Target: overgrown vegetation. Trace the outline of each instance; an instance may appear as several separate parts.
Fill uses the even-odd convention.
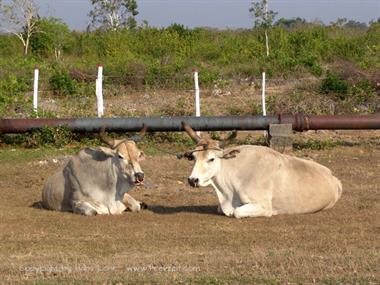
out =
[[[52,127],[44,126],[41,129],[21,134],[0,134],[0,144],[28,148],[55,148],[57,149],[70,147],[77,150],[85,146],[98,146],[102,144],[97,133],[87,133],[83,134],[71,132],[67,126],[57,127]],[[194,147],[194,143],[185,133],[173,132],[161,132],[155,133],[147,134],[141,143],[148,154],[157,153],[162,154],[166,154],[170,153],[174,155],[176,153],[169,151],[173,149],[183,150]],[[134,135],[129,133],[119,134],[109,133],[109,137],[122,137],[127,138]],[[161,148],[156,148],[157,143],[163,147]]]
[[[324,93],[331,93],[329,92],[339,93],[341,96],[341,98],[345,98],[343,96],[347,94],[348,89],[348,85],[347,82],[339,78],[339,76],[328,71],[327,72],[326,78],[322,80],[321,87],[321,91]]]
[[[28,148],[37,147],[42,147],[51,146],[56,148],[60,148],[65,146],[75,141],[80,143],[81,136],[73,133],[66,127],[49,127],[45,126],[39,130],[24,134],[6,134],[0,135],[0,141],[6,144],[11,145],[20,145]]]
[[[380,68],[379,48],[380,44],[380,24],[374,23],[367,29],[352,29],[306,24],[295,29],[288,29],[278,26],[271,29],[270,34],[271,53],[269,57],[264,56],[265,42],[259,29],[249,30],[216,30],[203,28],[189,29],[177,24],[164,28],[141,27],[133,30],[127,29],[114,31],[68,32],[63,23],[53,19],[41,21],[41,29],[46,29],[46,32],[37,33],[31,41],[32,49],[31,54],[26,58],[22,57],[23,50],[14,37],[1,35],[0,48],[1,80],[7,80],[11,76],[31,78],[31,69],[38,64],[48,89],[56,88],[54,84],[57,70],[65,70],[73,81],[90,84],[89,79],[95,78],[97,64],[105,63],[105,84],[113,84],[135,88],[146,86],[158,88],[163,87],[178,87],[185,88],[191,86],[190,74],[193,67],[200,68],[201,83],[206,86],[210,86],[220,79],[241,78],[259,76],[261,68],[265,67],[269,75],[273,77],[289,76],[300,70],[305,70],[317,76],[324,75],[325,65],[337,59],[353,62],[360,69],[373,69]],[[68,87],[69,95],[77,92]],[[29,89],[33,82],[29,81]],[[57,29],[57,34],[51,31]]]
[[[101,29],[91,32],[72,32],[64,22],[48,17],[37,22],[39,31],[31,39],[31,48],[27,57],[23,56],[23,47],[15,37],[0,34],[0,117],[35,117],[31,104],[32,77],[35,66],[40,68],[40,90],[47,90],[51,100],[66,98],[67,102],[60,105],[61,113],[48,109],[39,110],[38,117],[89,116],[94,114],[94,81],[96,77],[96,67],[100,62],[105,65],[104,89],[106,97],[129,93],[134,90],[183,89],[192,89],[191,71],[194,66],[200,68],[200,81],[203,90],[209,88],[222,92],[232,84],[253,84],[252,92],[259,90],[261,69],[265,68],[270,78],[283,78],[312,77],[314,81],[297,84],[290,90],[280,96],[268,94],[267,113],[291,113],[302,112],[311,114],[372,113],[379,107],[378,90],[380,62],[380,22],[374,22],[368,27],[350,24],[333,24],[329,26],[308,23],[300,18],[290,22],[280,18],[270,30],[269,44],[271,48],[270,56],[265,55],[265,39],[260,27],[254,29],[220,30],[201,28],[189,29],[177,23],[165,28],[154,28],[146,25],[131,29],[105,30]],[[161,104],[152,104],[152,108],[142,110],[133,106],[114,106],[114,112],[108,116],[177,115],[192,115],[193,105],[185,95],[174,99],[160,99]],[[229,101],[222,106],[224,115],[261,114],[261,102],[247,97],[234,104]],[[205,103],[202,108],[202,115],[220,115],[213,105]]]
[[[67,71],[63,70],[55,70],[49,80],[49,85],[51,89],[54,93],[56,95],[74,95],[76,92],[76,82],[72,79],[70,77]]]

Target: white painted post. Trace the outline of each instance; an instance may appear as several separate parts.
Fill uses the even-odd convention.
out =
[[[96,81],[96,88],[97,106],[97,111],[98,117],[102,117],[104,114],[103,97],[102,90],[103,72],[103,67],[104,66],[100,65],[98,67],[98,75]]]
[[[33,100],[33,109],[36,114],[37,114],[38,108],[38,88],[39,70],[37,66],[34,71],[34,83]]]
[[[194,75],[195,91],[195,113],[196,117],[200,117],[200,94],[199,85],[198,74],[198,70],[194,68],[193,71]],[[198,136],[200,135],[200,131],[198,131],[196,132]]]
[[[262,75],[262,108],[263,116],[266,116],[266,98],[265,94],[266,90],[266,75],[265,70],[263,70]]]

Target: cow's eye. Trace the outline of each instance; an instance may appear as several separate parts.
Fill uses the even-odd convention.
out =
[[[185,152],[183,156],[184,157],[188,159],[190,161],[194,160],[195,158],[191,152]]]
[[[123,155],[119,153],[118,156],[120,159],[124,159],[124,156]]]
[[[210,159],[206,162],[210,163],[214,161],[216,159],[212,158]]]

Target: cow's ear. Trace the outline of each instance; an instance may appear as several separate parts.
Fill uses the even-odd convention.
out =
[[[235,158],[240,151],[238,150],[233,150],[224,154],[223,155],[221,158],[224,159],[228,159]]]
[[[114,157],[116,153],[115,151],[109,148],[103,147],[99,147],[100,150],[108,157]]]
[[[139,156],[139,161],[144,160],[145,159],[145,155],[143,151],[140,151]]]

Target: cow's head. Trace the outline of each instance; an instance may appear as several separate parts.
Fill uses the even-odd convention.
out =
[[[227,139],[220,141],[209,139],[203,139],[197,135],[195,131],[187,124],[184,122],[182,122],[182,126],[188,134],[197,144],[196,148],[189,152],[185,153],[184,157],[186,157],[190,160],[194,160],[195,164],[191,174],[188,178],[189,184],[193,187],[203,186],[207,186],[211,184],[211,179],[220,171],[221,163],[222,159],[227,159],[235,157],[238,151],[225,152],[223,148],[225,145],[236,137],[236,132],[233,132]]]
[[[139,150],[135,142],[140,140],[145,135],[147,128],[145,124],[142,130],[141,130],[139,135],[131,138],[118,140],[119,139],[112,139],[108,138],[105,134],[105,127],[102,128],[100,132],[100,139],[110,147],[112,152],[116,154],[119,160],[122,171],[131,178],[134,184],[139,185],[143,183],[144,179],[144,173],[141,168],[140,163],[145,157],[143,151]]]

